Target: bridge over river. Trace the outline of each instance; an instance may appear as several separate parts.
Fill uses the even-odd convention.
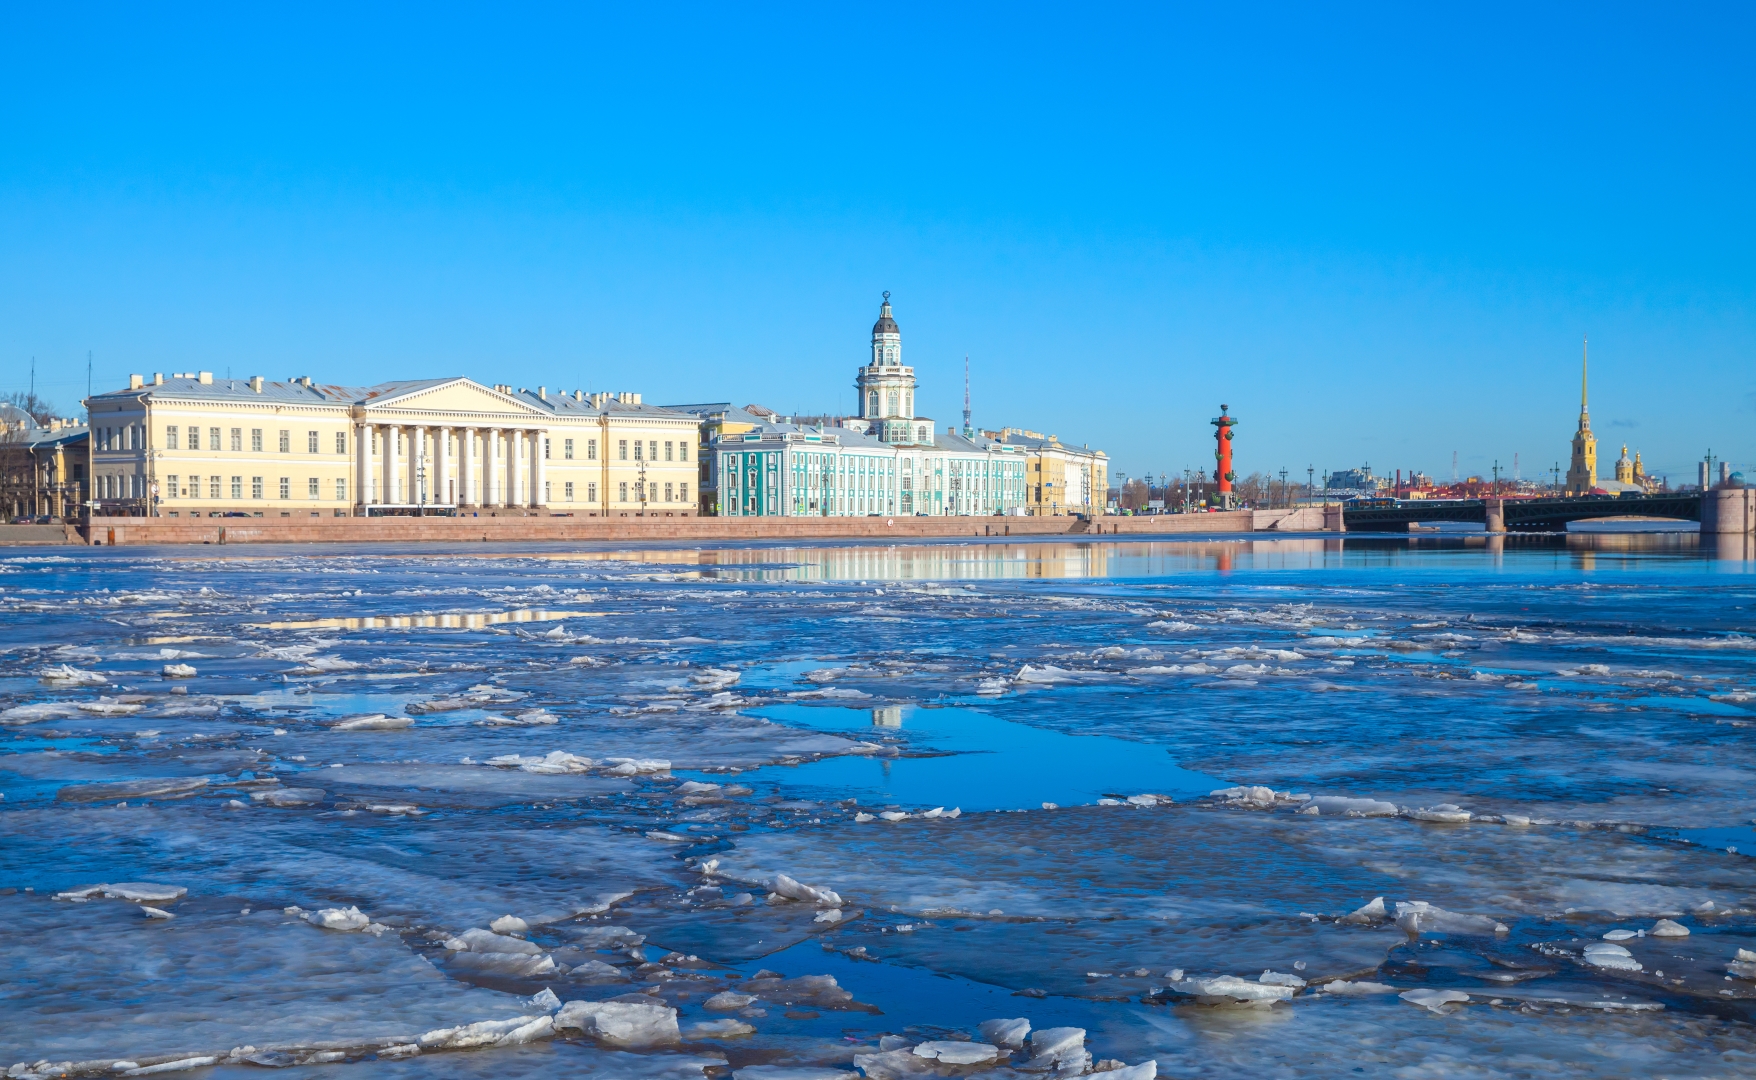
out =
[[[1356,507],[1344,505],[1343,518],[1347,531],[1406,531],[1409,526],[1447,522],[1495,525],[1508,531],[1564,531],[1567,522],[1608,518],[1635,517],[1701,521],[1703,497],[1698,493],[1631,496],[1588,496],[1524,499],[1410,500]]]

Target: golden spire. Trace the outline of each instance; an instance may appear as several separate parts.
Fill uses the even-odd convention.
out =
[[[1588,384],[1588,336],[1584,336],[1582,342],[1582,399],[1581,408],[1582,414],[1588,412],[1587,396]]]

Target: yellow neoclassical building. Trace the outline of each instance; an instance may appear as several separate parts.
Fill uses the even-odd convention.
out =
[[[100,514],[185,516],[353,516],[431,512],[469,514],[576,514],[580,516],[693,516],[696,510],[698,420],[693,415],[645,405],[638,394],[592,394],[482,385],[464,377],[390,382],[363,388],[318,383],[305,376],[274,383],[263,379],[217,380],[209,372],[130,377],[130,386],[88,399],[94,512]]]

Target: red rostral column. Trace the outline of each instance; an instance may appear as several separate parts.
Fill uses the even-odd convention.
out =
[[[1232,467],[1232,447],[1233,433],[1231,429],[1238,422],[1227,414],[1228,406],[1222,403],[1220,416],[1210,422],[1216,426],[1216,478],[1218,482],[1218,489],[1223,509],[1231,509],[1233,484],[1236,477]]]

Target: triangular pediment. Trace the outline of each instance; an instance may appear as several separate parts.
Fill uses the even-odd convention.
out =
[[[464,416],[507,416],[549,417],[549,413],[525,402],[463,377],[409,385],[389,384],[370,393],[360,403],[368,414],[411,410],[426,413],[446,413]]]

